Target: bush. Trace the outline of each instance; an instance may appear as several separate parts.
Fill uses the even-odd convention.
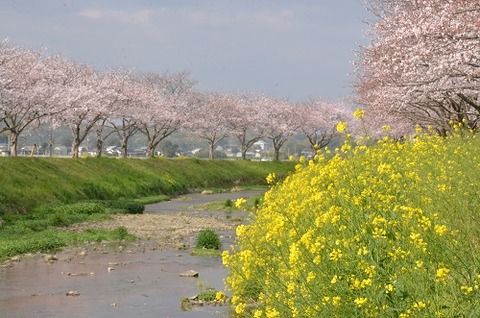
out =
[[[266,194],[263,204],[253,217],[251,224],[238,226],[236,244],[231,253],[224,251],[223,262],[231,271],[226,283],[233,292],[232,302],[236,307],[236,312],[248,317],[474,317],[480,316],[480,266],[478,260],[480,227],[478,216],[480,204],[480,164],[480,140],[473,134],[463,132],[447,137],[419,133],[413,141],[398,142],[384,137],[376,146],[368,147],[361,144],[353,148],[349,139],[336,153],[317,156],[315,162],[299,163],[295,174],[275,186]]]
[[[220,249],[221,245],[219,235],[212,230],[210,229],[205,229],[200,232],[197,239],[196,243],[196,247],[198,248],[213,249]]]

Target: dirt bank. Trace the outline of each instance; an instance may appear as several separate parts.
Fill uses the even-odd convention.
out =
[[[220,201],[222,202],[228,199],[232,201],[242,197],[246,198],[260,195],[265,192],[261,190],[249,190],[215,194],[203,194],[199,193],[180,196],[175,198],[170,201],[147,205],[144,214],[138,215],[116,215],[110,220],[93,223],[81,223],[69,227],[68,230],[103,229],[112,229],[122,226],[126,228],[128,232],[142,239],[153,240],[162,248],[169,247],[177,247],[191,244],[198,233],[202,230],[208,228],[220,233],[234,230],[240,224],[245,221],[247,214],[239,212],[234,214],[217,211],[210,211],[196,208],[208,203]]]

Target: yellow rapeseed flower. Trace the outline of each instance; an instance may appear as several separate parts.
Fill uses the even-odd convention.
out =
[[[440,282],[445,282],[446,278],[447,278],[449,273],[450,273],[450,269],[447,268],[442,265],[437,269],[436,274],[436,280]]]
[[[339,277],[337,275],[333,275],[335,276],[331,279],[331,284],[336,284],[338,281]]]
[[[347,123],[345,122],[340,121],[337,125],[336,128],[336,130],[340,133],[345,133],[347,129]]]
[[[356,109],[353,115],[355,117],[353,118],[361,119],[363,118],[365,114],[363,110],[361,109]]]
[[[422,309],[426,307],[426,306],[425,302],[421,301],[417,301],[419,302],[415,302],[413,305],[414,308],[418,309]]]
[[[218,302],[222,302],[225,301],[226,297],[226,296],[222,291],[218,291],[215,296],[215,298]]]
[[[333,297],[332,298],[332,304],[334,307],[338,307],[340,305],[341,301],[341,297],[339,296],[335,296]]]
[[[387,284],[385,287],[386,294],[387,293],[391,293],[395,291],[395,289],[394,285],[390,284]]]
[[[235,311],[237,314],[241,314],[245,311],[246,307],[246,304],[245,303],[241,303],[239,304],[235,307]]]
[[[447,231],[447,226],[445,225],[435,225],[434,228],[435,233],[441,236],[442,235],[444,235]]]
[[[275,183],[276,181],[276,175],[275,173],[272,173],[268,174],[266,178],[267,184],[269,184],[270,185]]]
[[[368,302],[368,298],[364,297],[359,297],[361,298],[356,298],[354,301],[354,302],[358,307],[362,307],[363,306]]]
[[[331,253],[330,254],[330,259],[334,261],[338,261],[343,256],[342,251],[341,249],[333,249]]]
[[[235,206],[238,210],[239,209],[247,203],[247,200],[243,198],[238,198],[235,202]]]
[[[466,295],[470,294],[473,290],[474,288],[470,286],[461,286],[460,289],[462,293]]]

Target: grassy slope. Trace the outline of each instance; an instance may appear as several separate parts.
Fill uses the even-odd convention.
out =
[[[208,161],[192,159],[130,159],[120,160],[109,158],[62,159],[62,158],[23,158],[0,158],[0,214],[7,212],[27,212],[39,204],[54,202],[64,202],[68,203],[86,199],[108,199],[131,198],[162,194],[170,195],[185,192],[197,188],[220,187],[229,187],[237,184],[242,185],[265,184],[265,178],[271,171],[281,176],[293,170],[293,163],[279,162],[219,161]]]

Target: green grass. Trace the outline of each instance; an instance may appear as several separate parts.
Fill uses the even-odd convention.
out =
[[[4,215],[0,229],[0,261],[19,254],[34,252],[44,252],[57,249],[65,246],[89,242],[128,240],[133,240],[134,236],[130,235],[125,228],[120,227],[113,230],[88,230],[81,232],[68,231],[62,230],[75,223],[100,221],[109,219],[112,213],[139,213],[139,208],[144,206],[137,203],[125,201],[107,201],[105,202],[83,202],[71,204],[45,205],[40,206],[27,215],[9,214]]]
[[[235,200],[229,200],[212,202],[195,206],[194,207],[195,210],[208,211],[231,212],[242,210],[250,210],[258,208],[263,200],[263,196],[255,196],[246,199],[247,203],[239,209],[235,207]],[[267,191],[267,187],[264,187],[265,191]]]
[[[82,158],[76,160],[68,158],[29,158],[21,157],[15,158],[1,157],[0,162],[0,214],[8,212],[21,213],[29,212],[37,205],[47,203],[69,203],[96,199],[103,200],[132,199],[162,195],[169,196],[189,192],[196,189],[229,188],[234,186],[265,185],[265,178],[271,171],[283,177],[294,168],[292,162],[264,162],[185,159],[165,159],[161,158],[143,159]]]
[[[222,255],[222,251],[218,249],[197,248],[193,248],[190,254],[194,256],[204,256],[215,257],[219,257]]]
[[[133,201],[139,203],[143,204],[143,205],[156,203],[170,200],[171,198],[170,196],[166,195],[154,195],[156,196],[151,196],[134,199]]]

